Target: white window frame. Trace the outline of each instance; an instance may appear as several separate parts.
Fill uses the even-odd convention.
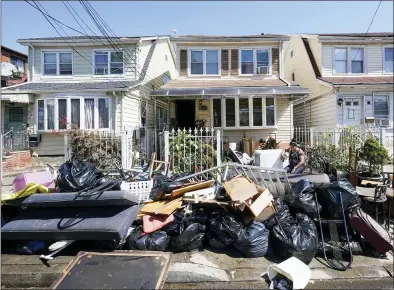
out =
[[[338,75],[345,75],[349,74],[354,75],[364,75],[368,73],[367,70],[367,46],[351,45],[353,46],[343,45],[334,45],[332,49],[332,70],[333,74]],[[351,57],[351,49],[360,49],[358,48],[363,49],[363,73],[352,73],[351,70],[351,63],[353,59]],[[336,48],[341,49],[345,48],[347,49],[347,53],[346,70],[348,72],[342,73],[343,72],[338,73],[336,72],[335,61],[335,50]],[[348,71],[349,69],[350,67],[350,71]]]
[[[124,49],[118,49],[121,51],[117,51],[113,49],[93,49],[92,54],[92,76],[97,77],[111,77],[124,76],[125,74],[125,54],[123,50]],[[111,56],[111,52],[122,52],[123,56],[123,73],[121,74],[111,74],[110,71]],[[95,60],[95,53],[98,52],[106,53],[108,54],[107,65],[107,74],[96,74],[96,72],[95,67],[96,69]]]
[[[221,48],[219,47],[189,47],[188,50],[188,77],[192,77],[211,76],[221,76]],[[207,74],[206,71],[206,53],[207,49],[209,51],[217,51],[218,55],[218,74]],[[203,74],[191,74],[191,52],[193,51],[202,51],[203,59]]]
[[[41,50],[41,69],[40,74],[41,78],[72,78],[74,75],[74,57],[73,50],[71,49],[44,49],[46,50]],[[71,53],[72,65],[72,74],[70,75],[60,75],[60,63],[59,54],[61,53]],[[47,53],[55,53],[56,55],[56,75],[45,75],[44,72],[45,72],[44,67],[44,54]]]
[[[390,120],[391,118],[390,98],[390,94],[385,92],[381,92],[383,93],[373,93],[372,97],[373,107],[373,115],[376,121],[378,119],[381,120]],[[386,96],[388,107],[388,113],[387,118],[376,118],[375,115],[375,96]]]
[[[238,96],[218,97],[214,97],[210,99],[210,115],[212,122],[212,126],[214,126],[213,117],[214,119],[213,112],[213,99],[221,99],[221,127],[214,127],[214,129],[236,130],[257,129],[273,129],[277,128],[277,98],[274,96],[258,96],[252,95],[254,96]],[[239,117],[239,98],[248,98],[249,108],[249,126],[240,126]],[[228,99],[235,99],[235,127],[226,127],[226,113],[225,100]],[[262,126],[253,126],[253,98],[262,98]],[[274,112],[275,124],[272,126],[266,126],[266,98],[274,98]]]
[[[103,94],[97,95],[83,94],[73,95],[71,94],[66,96],[63,94],[52,94],[37,98],[35,101],[35,122],[38,132],[54,132],[52,131],[61,132],[68,129],[59,129],[59,122],[58,99],[67,99],[67,124],[71,124],[71,99],[80,99],[80,130],[96,130],[105,131],[112,130],[112,107],[111,98]],[[98,108],[99,99],[107,99],[109,104],[108,108],[109,112],[109,128],[99,128],[99,106]],[[89,129],[85,129],[85,121],[84,100],[87,99],[94,99],[94,128]],[[52,99],[55,101],[55,105],[54,112],[55,115],[54,120],[54,129],[48,129],[47,102],[47,101]],[[44,100],[44,129],[42,130],[38,129],[38,100]]]
[[[392,75],[394,73],[392,72],[386,72],[385,59],[385,54],[386,54],[385,50],[388,48],[393,48],[394,50],[394,46],[392,45],[384,45],[382,48],[382,52],[383,58],[382,60],[383,74],[388,74]]]
[[[272,47],[268,46],[263,46],[259,47],[239,47],[239,49],[238,54],[239,52],[238,61],[238,74],[241,76],[252,76],[257,74],[257,51],[260,50],[268,50],[268,64],[269,70],[267,76],[271,76],[272,74]],[[244,50],[253,50],[253,74],[242,74],[242,66],[241,68],[242,60],[242,51]]]

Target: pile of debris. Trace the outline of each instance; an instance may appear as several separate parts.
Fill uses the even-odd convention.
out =
[[[63,241],[99,241],[102,248],[153,251],[188,252],[209,247],[222,250],[234,248],[246,257],[258,257],[273,255],[286,259],[295,257],[307,265],[317,253],[321,252],[333,268],[343,270],[350,266],[352,261],[352,242],[358,242],[363,228],[371,224],[360,225],[368,216],[360,210],[360,198],[347,180],[332,182],[316,182],[320,179],[329,180],[325,175],[300,175],[289,179],[284,170],[231,163],[196,173],[185,173],[174,175],[167,171],[152,172],[151,168],[143,168],[131,174],[123,172],[116,178],[111,178],[86,162],[70,161],[61,166],[54,186],[50,184],[53,180],[37,180],[36,184],[18,177],[17,183],[23,182],[25,186],[4,203],[3,207],[17,208],[13,215],[5,218],[2,227],[2,240],[22,241],[22,252],[29,254],[45,247],[48,242]],[[338,259],[338,252],[350,254],[347,263]],[[390,243],[377,248],[381,254],[393,248]],[[364,236],[365,240],[374,245],[374,237]],[[329,258],[332,250],[334,259]],[[62,243],[66,246],[71,243]]]

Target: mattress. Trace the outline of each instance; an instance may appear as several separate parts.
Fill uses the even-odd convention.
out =
[[[22,202],[22,207],[33,208],[62,207],[97,207],[120,206],[128,206],[137,205],[139,196],[136,194],[132,193],[129,191],[104,191],[103,193],[95,195],[89,196],[81,196],[77,197],[75,193],[61,193],[39,194],[34,194],[30,196]]]
[[[121,241],[126,235],[129,228],[139,212],[139,206],[122,207],[108,207],[86,208],[82,207],[68,208],[53,208],[39,209],[29,208],[24,210],[16,217],[2,227],[2,239],[7,240],[110,240]]]

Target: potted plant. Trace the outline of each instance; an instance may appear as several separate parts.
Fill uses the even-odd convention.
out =
[[[357,178],[358,176],[358,182],[360,186],[362,180],[380,181],[382,178],[381,174],[381,169],[390,159],[387,151],[374,137],[370,137],[364,144],[360,150],[358,156],[360,160],[364,162],[362,171],[358,173]],[[366,165],[367,170],[364,170]]]

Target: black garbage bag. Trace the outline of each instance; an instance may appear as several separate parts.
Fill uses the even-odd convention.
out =
[[[59,169],[59,173],[56,180],[56,185],[59,189],[60,192],[77,192],[89,188],[93,188],[99,185],[100,181],[103,176],[102,172],[91,164],[87,162],[76,160],[68,161],[62,164]]]
[[[321,212],[322,208],[320,204],[316,202],[315,198],[313,185],[308,180],[302,179],[296,183],[292,187],[292,195],[288,196],[287,200],[290,207],[298,211],[299,213],[299,210],[304,213],[311,217],[317,217],[318,213],[317,211]]]
[[[188,226],[193,223],[198,223],[203,225],[207,225],[209,220],[209,215],[207,211],[205,209],[201,208],[197,208],[194,210],[189,214],[185,216],[185,220],[186,226]]]
[[[214,235],[208,231],[206,234],[206,235],[208,242],[209,246],[213,248],[213,249],[222,250],[226,248],[227,246]]]
[[[166,232],[171,237],[180,235],[184,228],[185,213],[182,211],[180,212],[176,212],[172,215],[174,215],[174,220],[161,229],[162,230]]]
[[[318,201],[321,204],[324,216],[328,218],[337,219],[342,218],[341,196],[342,197],[343,207],[345,214],[351,209],[355,207],[359,207],[361,204],[361,200],[357,193],[355,189],[348,180],[345,179],[338,181],[316,188],[316,190]]]
[[[289,222],[293,222],[294,218],[290,215],[289,208],[286,202],[283,198],[277,198],[275,202],[277,212],[274,216],[267,220],[263,222],[263,223],[268,230],[272,230],[275,225],[277,224],[277,220],[282,221],[289,220]]]
[[[293,256],[299,259],[308,265],[317,253],[318,247],[318,235],[316,227],[314,223],[306,214],[298,213],[293,223],[281,222],[273,228],[272,237],[272,244],[273,250],[276,255],[285,259],[289,258]]]
[[[201,249],[203,245],[206,226],[198,223],[193,223],[188,226],[179,236],[172,237],[170,245],[170,250],[174,252],[189,252],[194,250]]]
[[[153,184],[152,189],[150,195],[150,199],[155,200],[160,200],[164,194],[166,194],[170,193],[184,183],[182,182],[176,182],[174,181],[170,178],[163,175],[159,173],[153,175],[152,180],[153,178]]]
[[[212,213],[209,223],[209,230],[222,242],[226,245],[230,245],[235,243],[244,231],[245,231],[243,223],[240,217],[227,212],[216,212]]]
[[[241,234],[236,242],[233,246],[244,254],[248,257],[261,257],[265,256],[268,248],[269,240],[269,231],[265,228],[264,224],[256,221],[253,221],[250,225],[245,228],[245,231],[242,231]]]
[[[137,230],[130,235],[128,239],[128,248],[132,250],[156,251],[166,251],[168,247],[170,242],[170,238],[165,231],[158,231],[141,236],[141,231]]]

